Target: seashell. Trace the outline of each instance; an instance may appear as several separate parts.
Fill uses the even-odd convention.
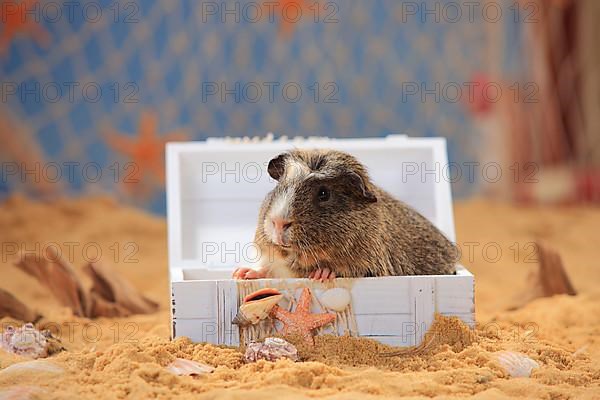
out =
[[[176,358],[173,362],[166,367],[167,371],[179,376],[194,376],[201,375],[214,372],[215,368],[209,365],[194,361],[180,358]]]
[[[298,361],[299,359],[296,347],[283,339],[279,338],[270,337],[265,339],[263,343],[257,342],[252,342],[247,346],[244,358],[246,362],[255,362],[261,359],[269,361],[273,361],[285,358],[294,361]]]
[[[530,377],[533,369],[539,368],[539,364],[535,361],[522,353],[511,351],[501,351],[494,353],[495,358],[506,372],[512,377]]]
[[[262,320],[266,319],[273,308],[284,296],[276,289],[272,288],[264,288],[250,294],[243,299],[243,303],[239,308],[238,313],[233,320],[232,323],[241,326],[256,324]]]
[[[38,387],[30,386],[13,386],[6,389],[0,390],[0,400],[26,400],[30,399],[39,398],[38,396],[42,390]]]
[[[0,348],[8,352],[19,355],[32,358],[37,358],[46,357],[50,354],[58,351],[63,350],[59,340],[53,337],[49,330],[41,331],[36,329],[32,323],[27,323],[20,328],[16,328],[12,326],[7,326],[0,339]]]
[[[339,312],[343,311],[347,308],[351,301],[351,294],[347,289],[343,288],[331,288],[322,293],[319,299],[322,305],[331,310]]]
[[[43,373],[52,374],[59,374],[64,372],[63,368],[51,362],[44,360],[33,360],[31,361],[21,362],[10,365],[4,369],[0,370],[0,377],[3,377],[18,374],[39,374]]]

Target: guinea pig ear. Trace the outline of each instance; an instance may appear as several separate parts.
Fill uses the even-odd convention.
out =
[[[367,184],[366,179],[358,173],[351,171],[350,176],[351,180],[354,186],[356,186],[361,194],[361,197],[368,202],[372,203],[377,202],[377,198],[375,194],[368,188]]]
[[[290,153],[283,153],[270,160],[268,165],[267,170],[270,176],[274,179],[278,181],[283,175],[285,171],[285,164],[286,160]]]

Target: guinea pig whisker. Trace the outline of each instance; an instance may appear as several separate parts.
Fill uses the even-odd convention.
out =
[[[319,260],[314,250],[309,246],[306,247],[307,251],[314,260],[315,263],[317,268],[320,268]]]
[[[298,239],[297,244],[297,248],[298,248],[296,256],[297,260],[298,260],[306,255],[306,250],[307,250],[305,242],[301,238],[304,237],[304,232],[300,232],[299,236],[300,236],[300,239]]]

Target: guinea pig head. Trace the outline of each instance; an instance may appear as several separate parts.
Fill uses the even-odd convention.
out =
[[[278,182],[276,186],[267,198],[268,205],[262,223],[265,237],[274,244],[295,252],[317,263],[331,255],[332,247],[356,230],[355,220],[365,214],[377,199],[365,168],[353,156],[339,151],[329,150],[293,150],[281,154],[271,160],[268,166],[268,174]]]

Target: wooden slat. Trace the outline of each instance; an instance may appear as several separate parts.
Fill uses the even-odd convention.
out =
[[[415,342],[416,327],[413,320],[413,315],[399,314],[397,315],[362,315],[356,317],[360,335],[365,337],[380,341],[383,343],[398,346],[412,346]],[[238,341],[237,331],[232,331],[229,342],[218,341],[218,330],[216,322],[210,319],[174,319],[175,337],[187,336],[196,342],[206,342],[224,344],[235,346],[239,345]],[[459,318],[471,327],[474,327],[474,320],[472,314],[468,313],[466,314],[442,314],[449,316],[454,316]]]
[[[460,319],[466,324],[470,327],[473,328],[475,327],[475,321],[474,314],[472,313],[459,313],[461,314],[453,313],[440,313],[441,315],[451,317],[456,317]]]
[[[195,343],[204,342],[215,344],[220,344],[218,336],[218,328],[216,320],[212,319],[174,319],[173,324],[176,337],[188,337]]]
[[[217,288],[219,307],[219,339],[222,344],[233,346],[239,345],[239,331],[237,325],[232,324],[233,319],[237,313],[238,307],[237,283],[230,279],[229,281],[218,281],[218,290]]]
[[[474,313],[474,280],[473,276],[455,276],[451,277],[435,277],[436,291],[435,303],[437,312],[444,314],[457,313],[455,314],[466,313]]]
[[[407,347],[412,345],[413,337],[411,336],[366,336],[366,338],[379,341],[380,342],[387,345],[399,347]]]
[[[175,318],[194,318],[217,319],[215,304],[217,296],[216,281],[185,281],[183,282],[172,282],[172,288],[173,312]]]
[[[356,315],[367,314],[394,314],[411,313],[410,307],[407,301],[409,294],[409,281],[415,277],[379,277],[381,278],[344,279],[340,279],[340,286],[345,287],[351,287],[353,311]],[[291,286],[298,284],[302,285],[303,281],[306,281],[306,286],[313,286],[313,292],[318,293],[326,289],[326,285],[319,286],[319,282],[312,282],[307,279],[288,279],[287,283]],[[270,281],[275,286],[285,283],[283,280],[266,280],[268,287]],[[427,277],[427,279],[435,279],[432,277]],[[299,289],[296,294],[299,295]]]
[[[407,314],[411,312],[410,307],[407,300],[409,295],[409,285],[410,279],[405,279],[408,277],[388,277],[384,278],[368,278],[354,280],[352,288],[353,308],[355,315],[366,314]]]
[[[412,314],[363,314],[361,315],[355,315],[359,335],[364,336],[380,335],[393,336],[403,336],[412,331],[410,327],[412,324]]]
[[[435,307],[435,278],[427,277],[417,277],[411,280],[410,291],[411,302],[413,307],[413,326],[414,332],[412,345],[419,345],[422,341],[424,336],[434,319]]]

